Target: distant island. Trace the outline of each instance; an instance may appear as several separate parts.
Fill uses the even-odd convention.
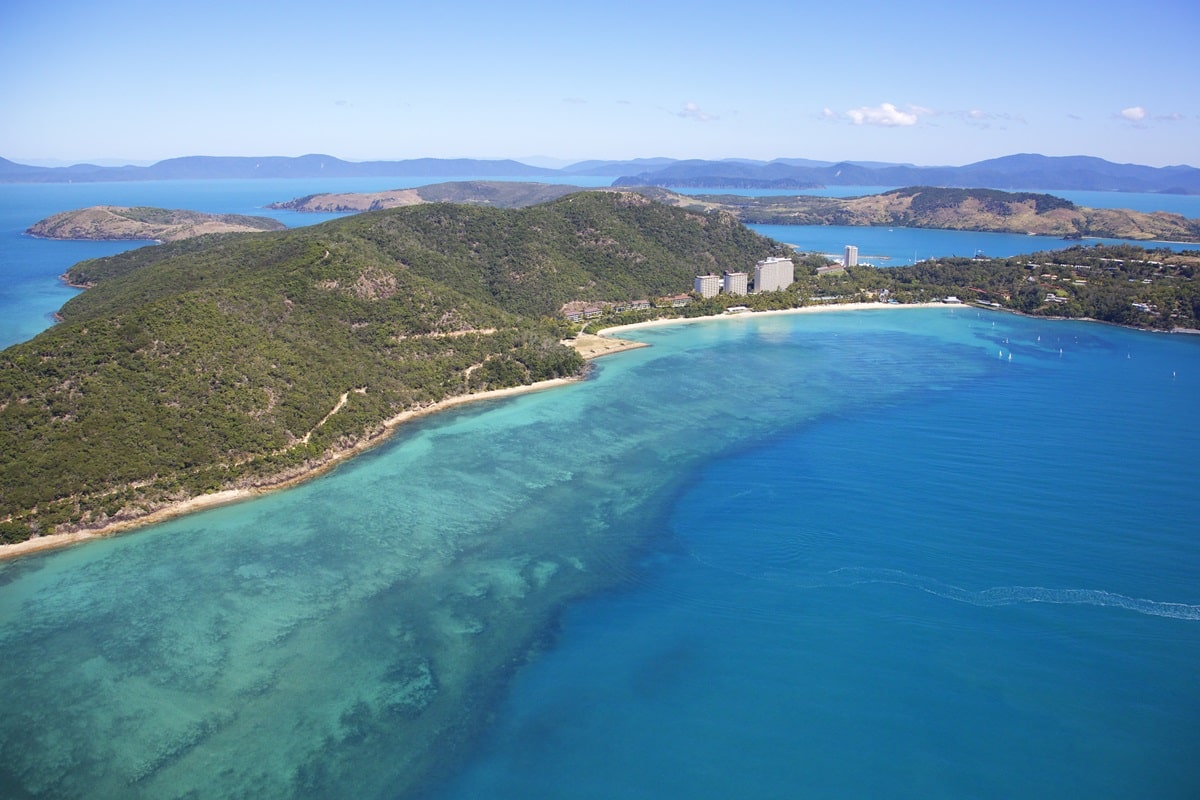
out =
[[[581,161],[555,170],[508,160],[418,158],[393,161],[350,162],[320,153],[296,157],[233,157],[191,156],[164,160],[148,166],[103,167],[90,164],[55,167],[31,166],[0,158],[0,181],[25,183],[219,179],[264,179],[381,177],[464,178],[468,177],[525,178],[615,177],[614,186],[800,189],[827,186],[907,186],[920,185],[959,188],[982,187],[1011,190],[1080,190],[1188,194],[1200,194],[1200,169],[1184,165],[1160,167],[1115,163],[1088,156],[1009,155],[961,166],[929,166],[861,161],[832,162],[798,158],[783,158],[766,161],[749,159],[681,160],[667,158]]]
[[[1102,209],[1083,207],[1053,195],[1027,192],[1015,193],[991,189],[915,186],[862,197],[836,198],[809,196],[765,197],[745,197],[733,195],[693,195],[680,205],[695,208],[718,208],[736,214],[744,223],[767,224],[907,227],[1040,235],[1071,239],[1088,237],[1189,242],[1200,242],[1200,220],[1168,212],[1149,213],[1125,209]]]
[[[519,208],[551,201],[566,195],[588,190],[579,186],[531,182],[471,180],[433,184],[412,188],[363,193],[321,193],[269,204],[267,208],[319,213],[355,213],[429,203],[444,202],[492,206],[499,208]]]
[[[1190,242],[1200,242],[1200,221],[1167,212],[1148,213],[1123,209],[1098,209],[1082,207],[1054,195],[971,188],[909,187],[857,198],[835,198],[806,195],[753,197],[737,195],[685,195],[656,187],[624,187],[661,203],[703,212],[718,211],[734,214],[742,223],[767,224],[908,227],[1027,234],[1073,239],[1089,237]],[[357,212],[433,202],[453,202],[517,208],[540,203],[577,191],[613,191],[552,184],[499,181],[464,181],[382,192],[320,194],[274,203],[269,207],[310,212]]]
[[[94,206],[87,208],[59,213],[36,223],[25,231],[29,235],[41,238],[65,240],[148,240],[168,242],[214,233],[235,233],[284,230],[286,226],[272,218],[231,214],[213,214],[184,210],[176,210],[146,207]]]

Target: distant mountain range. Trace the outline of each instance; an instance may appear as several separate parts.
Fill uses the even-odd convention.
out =
[[[147,166],[104,167],[91,164],[80,164],[67,167],[41,167],[24,165],[0,158],[0,182],[90,182],[216,179],[276,179],[330,177],[525,177],[560,174],[557,170],[535,167],[510,160],[436,159],[429,158],[392,161],[351,162],[325,155],[306,155],[298,157],[223,157],[195,156],[169,159]]]
[[[618,178],[615,185],[652,185],[668,187],[797,188],[838,185],[845,186],[907,186],[914,185],[969,188],[1120,191],[1183,194],[1200,194],[1200,169],[1188,166],[1153,167],[1115,163],[1087,156],[1053,157],[1031,154],[1020,154],[959,166],[924,167],[911,165],[850,162],[819,164],[780,160],[764,163],[684,161]]]
[[[1200,195],[1200,169],[1185,165],[1162,167],[1120,164],[1088,156],[1051,157],[1033,154],[1018,154],[960,166],[922,166],[864,161],[828,162],[805,159],[749,160],[685,160],[654,158],[619,161],[591,160],[556,169],[538,167],[511,160],[445,159],[428,158],[393,161],[348,162],[325,154],[296,157],[220,157],[198,156],[170,159],[147,166],[106,167],[86,163],[65,167],[43,167],[19,164],[0,157],[0,182],[9,183],[337,177],[522,177],[618,176],[613,185],[627,186],[644,185],[671,187],[798,189],[826,186],[932,186],[970,188],[1117,191]]]

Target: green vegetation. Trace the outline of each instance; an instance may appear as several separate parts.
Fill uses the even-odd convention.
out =
[[[1200,284],[1195,280],[1200,267],[1200,251],[1147,250],[1136,246],[1078,246],[1004,259],[941,259],[901,268],[863,271],[853,267],[842,280],[854,283],[860,291],[876,291],[881,272],[891,295],[901,302],[938,299],[950,295],[1032,315],[1089,319],[1153,330],[1200,329]]]
[[[828,270],[822,256],[794,256],[799,279],[787,291],[699,300],[687,306],[632,309],[634,303],[686,291],[697,273],[750,270],[757,260],[787,252],[783,246],[756,235],[723,211],[690,212],[651,201],[639,193],[582,192],[521,210],[437,203],[373,212],[293,231],[200,237],[81,263],[67,273],[71,282],[92,287],[62,307],[61,324],[0,354],[0,543],[138,517],[167,504],[224,488],[263,486],[302,474],[384,433],[388,419],[450,397],[578,374],[585,368],[579,353],[560,343],[574,328],[560,316],[563,305],[580,302],[609,308],[590,329],[665,316],[717,314],[734,304],[760,311],[823,302],[939,300],[949,295],[1025,313],[1095,319],[1147,328],[1198,328],[1200,254],[1125,247],[1078,247],[1009,259],[944,259],[901,268]]]
[[[1089,319],[1151,330],[1200,330],[1200,251],[1147,250],[1136,246],[1073,246],[1062,250],[1041,252],[1006,259],[950,258],[931,260],[907,267],[881,268],[863,265],[842,269],[819,270],[833,263],[814,254],[797,258],[797,281],[786,291],[739,296],[721,295],[705,299],[696,298],[686,307],[610,313],[589,323],[587,330],[593,333],[615,325],[666,317],[693,317],[724,313],[730,306],[745,306],[752,311],[797,308],[809,305],[888,301],[899,303],[940,302],[953,295],[963,301],[1036,316]]]
[[[337,453],[380,435],[391,417],[453,396],[579,374],[585,365],[577,352],[559,343],[570,327],[555,315],[567,300],[622,301],[681,291],[699,271],[749,268],[757,260],[783,251],[723,214],[695,214],[649,202],[638,194],[583,193],[520,211],[440,204],[373,212],[294,231],[196,238],[82,263],[67,273],[70,282],[93,287],[63,306],[59,325],[0,354],[0,532],[6,542],[141,515],[165,504],[223,488],[268,485],[311,470]]]

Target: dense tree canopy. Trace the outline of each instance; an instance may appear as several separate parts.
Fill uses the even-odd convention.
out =
[[[92,287],[63,306],[61,324],[0,354],[0,522],[6,539],[140,513],[168,502],[213,490],[269,482],[379,434],[389,417],[448,397],[578,374],[584,365],[577,352],[559,343],[568,329],[556,313],[567,300],[627,300],[686,290],[697,270],[744,269],[780,248],[723,214],[696,214],[652,203],[640,195],[585,193],[522,211],[439,204],[375,212],[288,232],[202,237],[82,263],[69,272],[71,282]]]

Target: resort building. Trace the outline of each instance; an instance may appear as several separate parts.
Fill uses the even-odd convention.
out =
[[[684,307],[690,304],[693,298],[686,294],[681,294],[663,298],[660,302],[661,305],[668,305],[674,308]]]
[[[716,275],[710,274],[695,277],[694,291],[698,294],[705,298],[714,297],[720,292],[720,278]]]
[[[785,289],[795,281],[795,266],[790,258],[776,257],[757,262],[754,272],[754,282],[755,292],[776,291]]]
[[[845,246],[843,266],[846,267],[856,266],[858,262],[858,246],[850,245]]]
[[[744,295],[748,294],[748,273],[742,272],[725,272],[723,278],[723,288],[725,293],[731,295]]]

